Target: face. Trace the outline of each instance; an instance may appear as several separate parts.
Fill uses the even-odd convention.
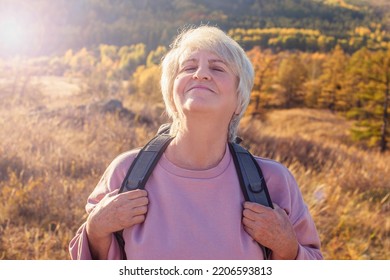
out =
[[[179,63],[179,71],[174,82],[174,102],[179,114],[187,115],[196,113],[211,114],[223,121],[230,122],[233,114],[238,113],[237,88],[237,78],[225,62],[218,56],[212,52],[205,50],[198,50],[183,56]]]

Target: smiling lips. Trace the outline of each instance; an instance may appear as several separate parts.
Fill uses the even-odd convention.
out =
[[[208,87],[204,85],[197,85],[190,87],[191,88],[187,91],[190,91],[194,89],[208,90],[209,91],[214,92],[213,90]]]

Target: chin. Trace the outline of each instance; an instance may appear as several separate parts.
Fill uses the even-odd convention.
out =
[[[206,102],[202,102],[191,100],[193,101],[187,102],[185,103],[183,107],[183,112],[204,113],[213,112],[217,109]]]

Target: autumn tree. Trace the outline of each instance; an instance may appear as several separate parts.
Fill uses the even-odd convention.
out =
[[[118,52],[119,58],[119,69],[121,69],[123,77],[127,77],[133,73],[139,65],[143,64],[145,63],[146,53],[146,48],[145,44],[141,43],[133,45],[121,47]]]
[[[352,55],[353,69],[353,73],[358,84],[357,90],[358,102],[349,112],[349,116],[356,119],[356,123],[352,132],[354,137],[359,140],[364,140],[371,146],[378,146],[381,152],[388,150],[389,132],[389,113],[390,91],[390,50],[382,50],[373,52],[365,48]]]
[[[303,92],[304,94],[303,87],[307,76],[307,72],[304,65],[301,60],[298,54],[294,53],[292,54],[288,54],[282,61],[279,67],[278,72],[278,83],[280,87],[280,94],[282,98],[282,102],[285,108],[289,108],[302,105],[304,99]]]
[[[320,53],[302,53],[301,58],[304,64],[307,71],[307,77],[306,81],[303,86],[304,94],[304,102],[305,106],[309,107],[314,108],[318,107],[318,100],[321,93],[321,89],[320,77],[322,74],[323,64],[326,59],[326,54]]]
[[[111,45],[104,45],[104,44],[99,46],[100,55],[99,68],[100,71],[105,72],[107,78],[113,78],[115,75],[118,65],[119,58],[118,51],[118,47]]]
[[[161,71],[159,66],[153,64],[148,67],[144,65],[139,66],[136,70],[132,76],[131,82],[132,86],[131,88],[138,94],[144,96],[147,101],[162,101],[160,86],[160,81]]]
[[[94,67],[96,64],[96,59],[94,55],[89,51],[85,48],[83,48],[73,55],[73,51],[68,51],[65,55],[65,59],[66,61],[69,65],[74,76],[75,75],[80,75],[83,77],[89,76],[94,71]]]
[[[159,46],[154,50],[150,51],[146,59],[146,66],[159,65],[163,56],[166,54],[167,50],[168,49],[164,46]]]
[[[252,63],[255,72],[254,83],[251,102],[252,108],[252,114],[256,114],[259,113],[261,105],[265,107],[269,104],[269,96],[266,95],[270,91],[274,78],[276,69],[275,68],[277,60],[277,56],[273,54],[269,51],[264,51],[259,48],[260,47],[256,47],[247,53]]]
[[[323,67],[323,72],[320,78],[321,90],[318,102],[320,107],[329,108],[332,112],[339,111],[343,111],[347,110],[350,105],[348,101],[348,95],[345,84],[346,78],[346,69],[348,60],[347,56],[339,45],[337,45],[324,62]]]

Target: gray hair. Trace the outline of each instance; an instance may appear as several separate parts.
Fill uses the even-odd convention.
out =
[[[173,100],[173,84],[179,70],[179,61],[182,55],[189,51],[199,50],[199,49],[211,51],[225,61],[238,79],[237,94],[238,102],[240,106],[240,113],[233,116],[230,122],[227,135],[228,141],[234,141],[236,137],[238,126],[241,119],[245,112],[250,100],[250,96],[253,85],[254,73],[253,67],[245,52],[240,45],[219,28],[210,26],[202,26],[198,27],[192,27],[179,34],[170,46],[171,48],[162,61],[161,88],[167,114],[172,120],[171,134],[175,135],[180,127],[180,120],[176,113],[176,107]]]

